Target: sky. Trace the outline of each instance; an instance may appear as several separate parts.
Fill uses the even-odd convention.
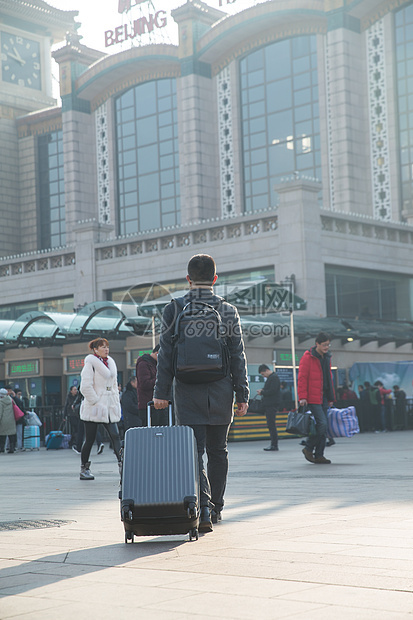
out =
[[[121,51],[132,43],[120,43],[105,48],[105,31],[111,30],[126,23],[125,16],[118,12],[118,0],[46,0],[49,5],[66,11],[77,10],[79,14],[76,20],[82,24],[79,33],[82,37],[81,44],[109,53],[116,53]],[[158,31],[158,35],[163,37],[164,42],[177,44],[177,27],[170,14],[171,10],[184,4],[186,0],[150,0],[134,7],[136,0],[131,0],[131,7],[130,16],[134,19],[159,11],[166,11],[167,27]],[[265,0],[203,0],[210,6],[228,13],[233,14],[262,2]],[[149,42],[146,34],[146,40],[142,39],[142,43]]]

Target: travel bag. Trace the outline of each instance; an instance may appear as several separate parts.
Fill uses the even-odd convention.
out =
[[[328,423],[327,436],[332,438],[335,437],[347,437],[349,438],[358,433],[360,433],[359,423],[355,408],[354,406],[350,406],[342,409],[332,408],[328,409]]]
[[[291,411],[288,414],[286,427],[285,431],[294,435],[307,436],[310,434],[311,422],[312,418],[311,411],[301,411],[300,409]]]
[[[23,445],[24,449],[28,449],[33,450],[35,449],[40,450],[40,427],[36,425],[37,426],[27,426],[23,427],[24,434],[23,439]]]
[[[122,475],[120,496],[121,504],[121,519],[124,523],[125,543],[134,541],[134,535],[142,536],[184,534],[189,533],[190,540],[198,538],[199,514],[199,480],[197,447],[193,430],[187,426],[172,426],[172,403],[169,403],[169,426],[151,427],[151,401],[148,405],[148,426],[131,428],[126,431],[122,459]]]
[[[52,449],[59,449],[61,448],[64,437],[63,432],[59,430],[57,431],[51,431],[47,436],[45,442],[45,446],[47,450]]]
[[[47,450],[52,449],[69,448],[69,442],[71,438],[71,434],[63,434],[66,426],[66,418],[63,418],[62,422],[58,431],[52,431],[45,437],[45,446]]]

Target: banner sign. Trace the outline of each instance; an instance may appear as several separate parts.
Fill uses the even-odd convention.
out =
[[[68,356],[66,359],[66,372],[68,373],[79,374],[84,366],[84,362],[85,356]]]
[[[357,394],[358,386],[363,385],[366,380],[372,385],[377,381],[381,381],[386,389],[393,389],[393,385],[398,385],[401,389],[405,391],[407,397],[411,397],[413,392],[413,361],[400,361],[396,362],[358,362],[353,364],[349,371],[349,378],[353,383],[352,388]]]
[[[35,375],[39,374],[39,359],[33,359],[32,360],[16,361],[8,362],[8,376],[11,377],[24,376]]]

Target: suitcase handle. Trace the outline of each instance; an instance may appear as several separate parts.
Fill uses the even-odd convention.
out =
[[[149,429],[151,426],[151,406],[153,406],[154,402],[153,400],[148,402],[147,407],[147,425]],[[172,421],[172,401],[168,401],[168,406],[169,422],[169,426],[173,426]]]

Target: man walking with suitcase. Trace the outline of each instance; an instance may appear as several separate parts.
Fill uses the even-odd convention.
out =
[[[173,301],[165,307],[163,314],[157,375],[154,393],[154,407],[160,410],[168,406],[168,398],[173,383],[176,420],[178,425],[187,425],[193,429],[197,443],[200,477],[200,532],[212,531],[212,523],[220,523],[228,470],[227,436],[233,416],[234,391],[237,404],[237,416],[244,416],[247,411],[249,394],[246,361],[239,316],[236,308],[213,293],[213,286],[217,279],[215,261],[210,255],[194,255],[189,262],[187,280],[191,289],[184,297]],[[196,360],[186,368],[180,361],[186,357]],[[203,464],[203,455],[206,450],[208,460],[207,473]],[[185,355],[181,355],[181,347],[185,347]],[[179,325],[187,327],[179,332]],[[219,326],[215,330],[215,320]],[[218,351],[221,346],[222,356]],[[190,323],[191,316],[195,319]]]

